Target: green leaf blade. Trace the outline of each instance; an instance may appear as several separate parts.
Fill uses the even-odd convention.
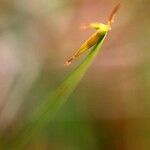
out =
[[[101,49],[101,48],[106,36],[107,36],[107,31],[101,38],[97,44],[93,47],[91,51],[83,61],[83,62],[76,67],[70,74],[54,91],[49,93],[45,98],[43,103],[39,106],[34,114],[31,118],[31,122],[30,123],[24,131],[19,137],[17,142],[14,146],[16,150],[19,149],[21,149],[28,144],[28,143],[43,127],[44,126],[49,122],[57,112],[65,103],[69,97],[73,92],[83,77],[95,58]]]

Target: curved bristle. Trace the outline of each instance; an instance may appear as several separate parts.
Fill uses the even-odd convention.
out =
[[[114,21],[114,18],[121,5],[121,1],[119,1],[119,2],[113,9],[109,17],[108,23],[111,27],[111,25]]]

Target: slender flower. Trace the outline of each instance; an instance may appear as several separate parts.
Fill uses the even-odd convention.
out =
[[[109,17],[107,24],[97,23],[92,23],[87,26],[84,26],[84,30],[85,28],[89,28],[96,29],[96,32],[92,35],[81,45],[79,49],[77,49],[75,53],[65,62],[65,65],[70,65],[73,61],[74,60],[89,49],[90,48],[95,45],[96,45],[99,40],[110,30],[111,30],[112,23],[114,22],[114,18],[117,12],[120,7],[120,3],[121,5],[120,1],[113,9]]]

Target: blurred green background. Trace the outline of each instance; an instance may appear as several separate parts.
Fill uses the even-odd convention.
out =
[[[149,0],[125,0],[117,15],[116,19],[111,31],[104,42],[102,53],[96,59],[73,94],[68,101],[56,115],[29,144],[26,149],[29,150],[123,150],[150,150],[150,72],[149,68],[150,64],[150,47],[149,43],[150,31],[150,22],[149,18],[150,10]],[[0,150],[5,150],[14,138],[17,131],[21,128],[32,113],[42,101],[44,94],[56,88],[67,75],[84,57],[82,57],[70,67],[64,67],[64,62],[82,43],[94,31],[90,30],[79,30],[80,24],[94,22],[102,22],[106,23],[109,15],[116,2],[112,0],[15,0],[0,0]]]

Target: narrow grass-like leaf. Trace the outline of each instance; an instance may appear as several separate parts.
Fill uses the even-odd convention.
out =
[[[43,99],[44,102],[38,109],[34,115],[31,120],[32,120],[28,126],[28,127],[24,132],[22,135],[20,132],[20,137],[17,141],[17,144],[13,145],[16,147],[13,149],[23,149],[23,148],[31,139],[32,138],[42,129],[44,125],[46,125],[49,121],[66,101],[67,101],[68,98],[72,93],[77,86],[80,81],[86,72],[93,61],[97,54],[100,50],[104,40],[107,34],[107,31],[106,33],[91,50],[89,54],[87,56],[80,65],[76,67],[71,73],[62,83],[58,88],[46,96],[44,100]]]

